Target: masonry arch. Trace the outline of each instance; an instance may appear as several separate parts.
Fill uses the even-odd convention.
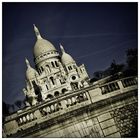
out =
[[[67,90],[68,89],[64,88],[62,90],[62,94],[64,94]]]
[[[59,91],[55,91],[54,94],[55,97],[58,97],[60,95]]]
[[[52,99],[53,97],[53,95],[49,94],[48,93],[47,98]]]

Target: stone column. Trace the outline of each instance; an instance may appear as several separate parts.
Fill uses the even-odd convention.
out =
[[[121,93],[123,89],[124,88],[121,81],[116,82],[118,83]]]

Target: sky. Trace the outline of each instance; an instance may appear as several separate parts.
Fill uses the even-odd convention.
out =
[[[117,63],[126,63],[126,50],[129,48],[136,48],[138,40],[137,39],[138,30],[137,26],[137,3],[2,3],[2,12],[3,16],[2,23],[2,47],[3,45],[2,54],[2,73],[3,77],[2,86],[3,101],[9,104],[13,104],[16,100],[20,100],[24,99],[24,95],[22,90],[25,86],[25,75],[26,71],[25,56],[30,62],[33,68],[34,65],[33,49],[36,41],[36,37],[33,28],[34,23],[39,29],[42,37],[50,41],[60,53],[59,42],[64,46],[66,52],[70,54],[74,58],[78,65],[85,64],[88,73],[91,78],[94,72],[104,70],[109,67],[109,66],[114,58]]]

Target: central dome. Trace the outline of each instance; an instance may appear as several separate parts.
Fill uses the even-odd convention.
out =
[[[43,53],[52,51],[56,51],[56,50],[52,43],[47,40],[46,40],[42,38],[40,39],[38,39],[34,47],[34,54],[35,58],[39,56]]]
[[[36,58],[42,54],[48,52],[52,51],[56,51],[56,50],[52,43],[47,40],[46,40],[42,38],[38,29],[35,25],[34,23],[34,29],[37,39],[36,43],[34,47],[34,57]]]

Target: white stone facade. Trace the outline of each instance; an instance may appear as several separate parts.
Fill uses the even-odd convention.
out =
[[[34,29],[37,39],[37,40],[34,47],[34,53],[36,69],[33,69],[30,65],[29,61],[26,59],[27,70],[26,73],[26,88],[22,89],[26,97],[26,106],[30,106],[35,105],[39,102],[49,100],[53,98],[55,98],[69,92],[71,92],[78,89],[87,87],[88,85],[89,77],[83,64],[82,65],[78,67],[74,59],[67,53],[65,51],[62,45],[60,43],[60,47],[62,52],[62,56],[61,57],[55,48],[54,45],[47,40],[43,39],[40,34],[39,31],[35,25],[34,24]]]

